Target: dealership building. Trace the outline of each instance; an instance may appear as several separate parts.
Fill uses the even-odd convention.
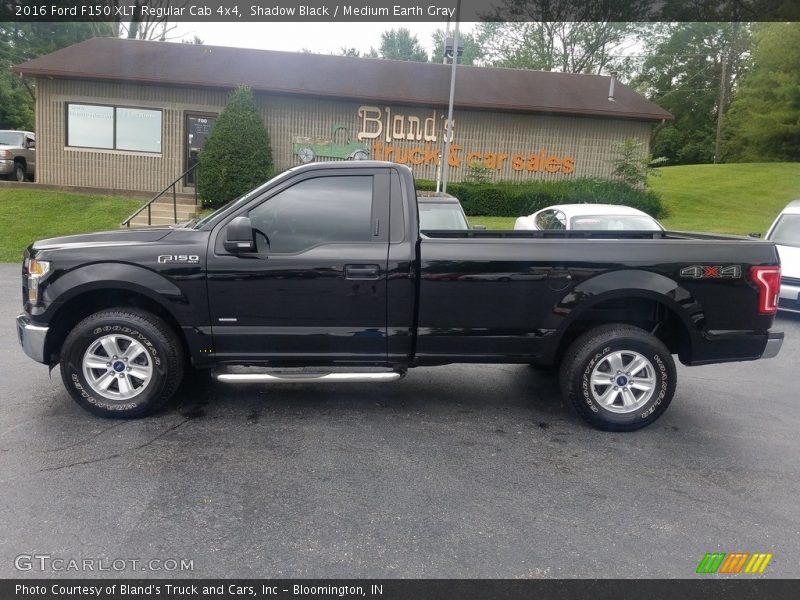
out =
[[[48,184],[158,192],[186,171],[195,161],[231,90],[241,84],[251,87],[270,136],[275,166],[280,170],[315,160],[383,159],[410,165],[418,178],[435,179],[445,143],[451,66],[447,65],[106,38],[94,38],[14,67],[17,73],[36,82],[37,182]],[[610,176],[615,144],[633,137],[647,153],[653,125],[672,117],[669,113],[629,88],[605,76],[463,66],[457,68],[450,162],[450,180],[462,180],[471,165],[483,165],[498,180],[554,179]],[[194,182],[191,174],[181,180],[179,190],[191,192]]]

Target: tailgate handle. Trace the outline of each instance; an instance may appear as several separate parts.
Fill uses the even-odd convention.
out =
[[[375,280],[379,278],[380,269],[378,265],[370,264],[349,264],[344,267],[345,278],[349,280]]]

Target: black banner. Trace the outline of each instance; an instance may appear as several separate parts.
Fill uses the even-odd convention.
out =
[[[628,21],[800,21],[800,3],[795,0],[460,0],[405,0],[101,0],[0,0],[0,21],[46,22],[63,21],[123,21],[167,18],[173,22],[341,22],[442,21],[458,17],[461,22],[487,21]]]
[[[630,598],[698,600],[707,598],[757,600],[794,600],[800,596],[800,580],[730,579],[701,579],[689,580],[335,580],[88,580],[0,580],[0,597],[4,600],[153,600],[265,600],[275,598],[287,600],[328,600],[364,598],[386,600],[569,600],[573,599],[620,600]]]

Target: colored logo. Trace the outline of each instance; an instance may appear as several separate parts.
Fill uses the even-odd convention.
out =
[[[696,573],[701,574],[737,574],[741,572],[754,574],[759,573],[764,573],[767,566],[773,557],[773,553],[747,553],[740,552],[736,553],[706,553],[697,568]]]

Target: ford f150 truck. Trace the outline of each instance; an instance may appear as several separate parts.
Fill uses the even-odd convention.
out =
[[[419,231],[415,184],[409,168],[381,161],[306,164],[289,170],[197,222],[171,228],[127,230],[55,238],[34,243],[26,251],[22,274],[24,312],[16,319],[20,343],[29,357],[52,367],[59,363],[65,387],[82,407],[105,417],[138,417],[155,411],[174,393],[187,368],[214,369],[218,380],[228,382],[393,381],[412,367],[464,363],[518,363],[559,370],[563,396],[590,424],[605,430],[633,430],[654,422],[666,409],[676,390],[675,354],[686,366],[774,357],[782,344],[783,333],[771,332],[780,284],[780,265],[772,242],[708,235],[653,231]]]

